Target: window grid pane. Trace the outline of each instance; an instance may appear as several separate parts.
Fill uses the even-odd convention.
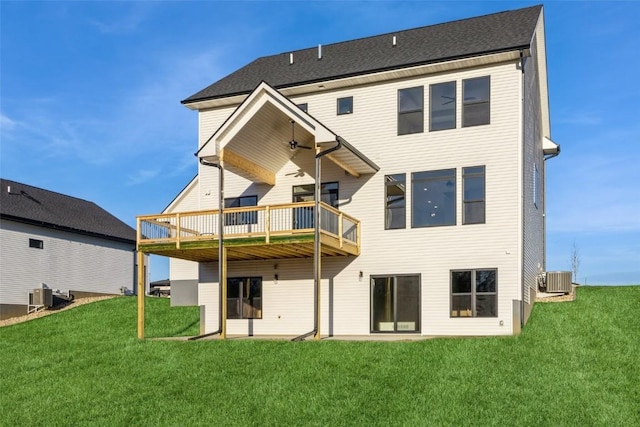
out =
[[[346,97],[342,98],[338,98],[337,103],[337,113],[338,115],[349,114],[353,113],[353,97]]]
[[[463,80],[463,127],[487,124],[490,124],[490,80],[489,76]]]
[[[497,286],[497,269],[487,269],[485,270],[467,270],[451,271],[451,317],[497,317],[498,313]]]
[[[392,229],[405,228],[406,224],[406,174],[385,175],[385,229]]]
[[[478,166],[474,167],[463,167],[463,224],[474,224],[485,223],[485,166]]]
[[[430,123],[429,127],[430,131],[434,131],[448,129],[452,129],[456,127],[456,81],[431,85],[430,88],[430,99],[429,103],[430,109]]]
[[[438,171],[420,172],[412,174],[412,227],[422,227],[452,225],[456,224],[456,169],[447,169]]]
[[[398,135],[402,135],[423,132],[424,128],[424,87],[417,87],[398,90]]]

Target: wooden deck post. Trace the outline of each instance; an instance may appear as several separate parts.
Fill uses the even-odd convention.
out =
[[[139,339],[144,339],[145,335],[145,277],[144,254],[142,251],[138,250],[137,255],[137,318],[137,334]]]

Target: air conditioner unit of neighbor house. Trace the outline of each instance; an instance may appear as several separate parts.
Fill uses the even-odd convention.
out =
[[[572,273],[569,271],[557,271],[553,272],[546,272],[546,292],[557,292],[570,293],[572,290]]]
[[[52,289],[44,288],[35,288],[33,291],[33,305],[42,305],[46,307],[51,307],[53,304],[53,296]]]

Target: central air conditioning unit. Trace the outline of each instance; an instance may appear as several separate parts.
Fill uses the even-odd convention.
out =
[[[38,305],[47,307],[51,307],[53,304],[53,294],[52,289],[44,288],[35,288],[33,291],[33,305]]]
[[[546,292],[557,292],[570,293],[572,290],[572,273],[569,271],[556,271],[552,272],[546,272]]]

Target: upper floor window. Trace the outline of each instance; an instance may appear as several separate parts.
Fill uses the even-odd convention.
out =
[[[412,173],[412,227],[422,227],[452,225],[456,224],[456,169],[441,170]]]
[[[463,101],[462,124],[463,127],[487,124],[490,124],[490,76],[475,78],[463,80]]]
[[[297,107],[301,109],[302,111],[307,112],[308,112],[308,104],[306,103],[300,103],[302,104],[297,104]]]
[[[340,115],[349,114],[353,113],[353,97],[346,97],[342,98],[338,98],[337,101],[337,114]]]
[[[424,88],[421,86],[417,87],[402,89],[398,90],[398,135],[402,135],[423,132],[424,128]]]
[[[497,317],[497,269],[486,269],[484,270],[459,270],[451,272],[451,317]]]
[[[225,225],[257,224],[257,211],[251,211],[247,212],[241,212],[225,213]],[[243,197],[227,198],[224,199],[225,208],[237,208],[242,207],[257,206],[257,196],[241,196]]]
[[[430,108],[430,123],[429,130],[433,131],[456,128],[456,81],[430,85],[430,98],[429,102]]]
[[[385,175],[385,229],[394,229],[405,228],[406,224],[406,175],[404,174]]]
[[[30,237],[29,242],[29,247],[32,248],[43,249],[43,241],[38,239],[31,239]]]
[[[463,224],[476,224],[485,222],[485,166],[478,166],[474,167],[465,167],[462,169],[463,175]]]

